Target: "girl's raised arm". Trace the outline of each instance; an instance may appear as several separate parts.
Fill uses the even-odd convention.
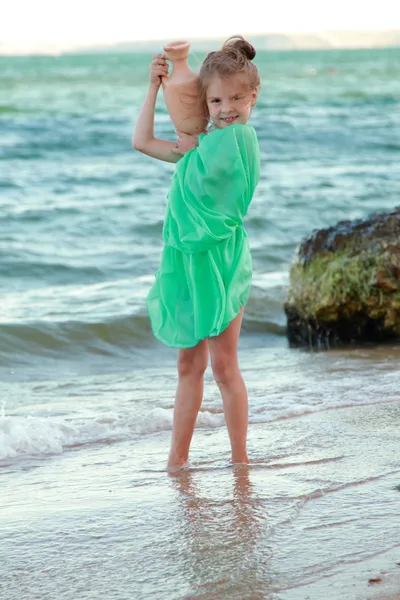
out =
[[[154,133],[154,115],[157,95],[163,78],[168,75],[168,67],[164,55],[160,54],[153,57],[150,67],[150,80],[148,92],[141,109],[137,120],[132,140],[132,144],[134,149],[152,157],[161,160],[174,163],[178,161],[184,153],[178,143],[155,138]]]

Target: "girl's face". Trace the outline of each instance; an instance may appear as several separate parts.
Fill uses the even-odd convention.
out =
[[[246,124],[249,118],[257,97],[257,89],[250,90],[245,78],[246,77],[234,76],[222,79],[218,76],[214,76],[208,85],[206,98],[210,119],[214,124],[216,128],[224,128],[234,123]]]

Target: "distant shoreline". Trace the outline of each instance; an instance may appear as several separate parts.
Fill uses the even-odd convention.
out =
[[[306,33],[286,33],[244,34],[246,38],[256,46],[258,51],[285,51],[336,50],[392,48],[400,47],[400,30],[390,30],[388,31],[326,31]],[[51,45],[28,43],[24,46],[15,47],[10,43],[0,43],[0,56],[31,56],[35,55],[50,56],[58,56],[68,54],[89,54],[108,53],[157,52],[172,39],[137,41],[126,41],[108,44],[85,45],[70,47],[58,47]],[[208,39],[190,38],[192,52],[206,52],[221,45],[226,37],[217,37]]]

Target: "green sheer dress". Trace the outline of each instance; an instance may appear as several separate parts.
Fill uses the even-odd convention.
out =
[[[205,338],[219,335],[237,315],[247,301],[251,286],[252,264],[247,234],[242,224],[258,181],[260,164],[258,142],[254,128],[247,125],[234,124],[229,127],[201,135],[198,147],[187,153],[177,164],[169,192],[163,231],[164,247],[159,268],[155,276],[155,281],[147,297],[147,306],[154,336],[168,346],[178,348],[190,348]]]

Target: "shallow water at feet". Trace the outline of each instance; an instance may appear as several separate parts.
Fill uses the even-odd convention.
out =
[[[7,600],[64,598],[157,599],[259,599],[304,600],[306,592],[315,600],[327,592],[330,599],[366,597],[345,594],[351,584],[356,595],[366,587],[368,569],[395,564],[400,549],[398,539],[398,504],[400,417],[398,361],[400,357],[397,347],[358,349],[313,354],[290,350],[281,343],[270,349],[254,345],[241,346],[242,369],[249,388],[250,410],[249,443],[250,467],[230,467],[229,445],[217,389],[207,372],[205,398],[192,445],[191,468],[171,477],[165,470],[172,418],[172,399],[175,383],[173,362],[136,371],[79,373],[65,372],[38,382],[20,382],[27,396],[9,417],[6,411],[0,423],[10,445],[6,449],[9,457],[0,463],[6,497],[2,501],[2,546],[1,587],[7,591]]]

